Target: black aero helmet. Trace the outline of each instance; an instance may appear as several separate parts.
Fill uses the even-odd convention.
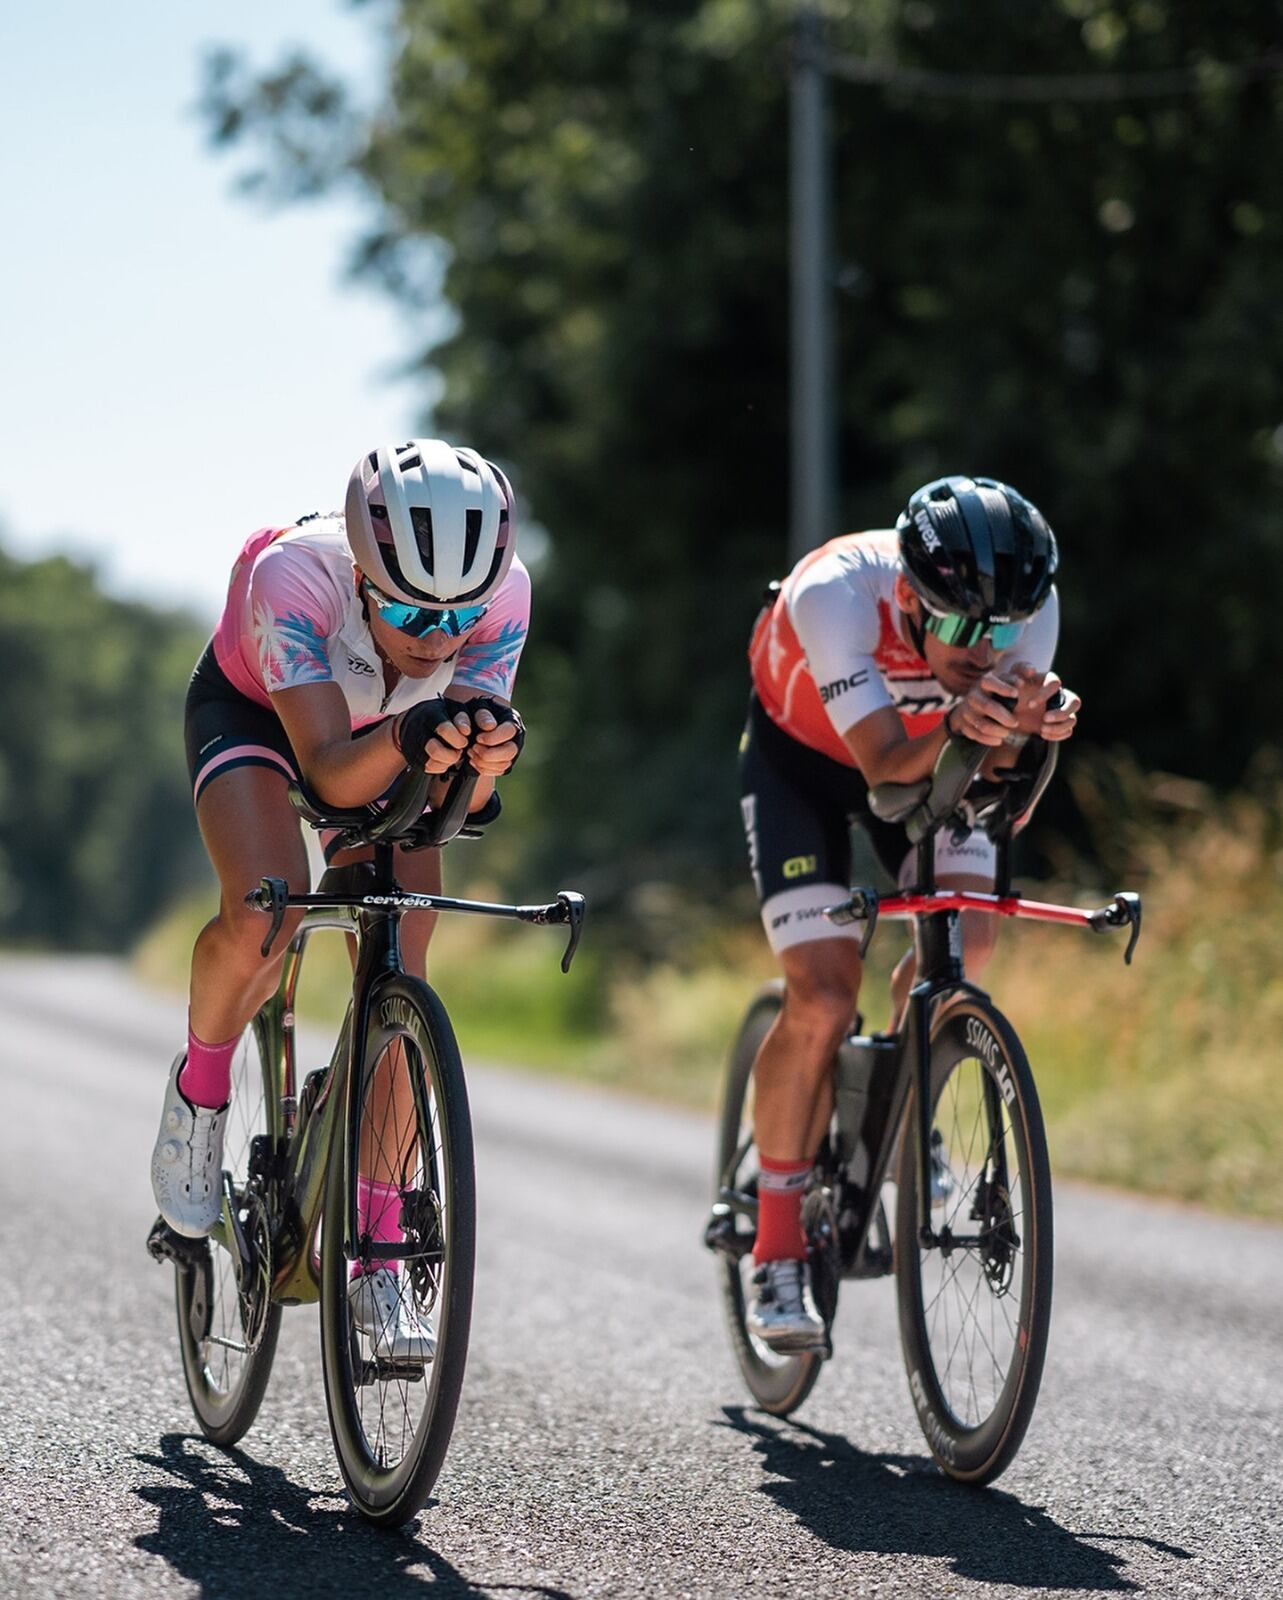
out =
[[[1040,511],[1010,486],[993,479],[954,476],[929,482],[914,493],[897,522],[900,557],[906,579],[931,611],[995,623],[1022,620],[1036,613],[1048,596],[1057,570],[1058,554],[1055,537]]]

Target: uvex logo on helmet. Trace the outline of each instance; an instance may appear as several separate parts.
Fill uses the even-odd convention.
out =
[[[932,481],[916,491],[897,522],[901,563],[906,579],[931,611],[998,624],[1025,620],[1041,607],[1051,590],[1059,562],[1055,536],[1038,509],[1007,484],[992,479],[954,476]]]
[[[474,451],[439,440],[413,440],[401,446],[382,445],[359,460],[350,476],[345,507],[348,541],[358,566],[379,590],[409,605],[445,606],[483,603],[495,593],[509,570],[516,546],[515,502],[508,479],[499,468]]]

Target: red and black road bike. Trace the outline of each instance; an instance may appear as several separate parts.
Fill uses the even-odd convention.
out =
[[[956,737],[945,744],[930,780],[872,788],[869,805],[882,820],[904,824],[917,853],[915,889],[885,898],[862,886],[826,913],[834,923],[863,922],[865,951],[880,918],[911,920],[917,960],[916,978],[900,1031],[845,1038],[833,1064],[834,1113],[809,1183],[803,1211],[816,1300],[831,1333],[842,1280],[896,1274],[902,1346],[912,1401],[931,1453],[946,1473],[964,1482],[988,1483],[1010,1465],[1033,1414],[1046,1350],[1052,1299],[1053,1213],[1047,1146],[1033,1075],[1016,1032],[986,992],[965,978],[960,918],[963,911],[1068,924],[1099,931],[1127,927],[1129,963],[1142,923],[1139,897],[1125,892],[1095,910],[1023,900],[1010,890],[1010,840],[1052,776],[1055,746],[1038,746],[1037,760],[1000,782],[977,778],[986,748]],[[752,1129],[752,1071],[759,1047],[784,1001],[778,982],[754,997],[733,1047],[723,1096],[714,1203],[704,1241],[721,1256],[722,1284],[733,1346],[749,1390],[766,1411],[787,1416],[810,1394],[829,1351],[779,1354],[748,1332],[745,1309],[756,1227],[758,1164]],[[939,829],[984,827],[998,847],[994,894],[944,892],[934,884],[934,838]],[[887,1180],[895,1182],[894,1236],[882,1195]]]

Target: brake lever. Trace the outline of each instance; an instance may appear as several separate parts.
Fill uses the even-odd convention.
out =
[[[1125,964],[1130,965],[1141,932],[1142,908],[1140,896],[1133,892],[1118,892],[1110,904],[1091,914],[1088,922],[1095,931],[1103,931],[1107,928],[1130,926],[1130,934],[1124,955]]]
[[[245,904],[249,907],[270,914],[272,919],[270,929],[261,946],[261,957],[267,958],[283,924],[289,892],[287,880],[265,876],[257,889],[249,892],[245,897]]]
[[[876,889],[860,887],[852,889],[848,900],[839,905],[823,909],[823,914],[834,926],[849,926],[862,920],[865,924],[865,929],[861,937],[859,952],[863,961],[877,925],[880,901]]]
[[[582,894],[574,891],[560,891],[557,896],[557,903],[563,914],[558,920],[568,922],[570,929],[568,943],[561,959],[561,971],[568,973],[581,937],[586,911],[586,900]]]

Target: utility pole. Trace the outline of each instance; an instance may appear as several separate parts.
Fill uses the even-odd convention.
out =
[[[833,280],[830,229],[830,167],[827,130],[827,76],[823,62],[824,32],[821,14],[809,4],[800,8],[794,30],[790,93],[791,419],[791,509],[790,552],[792,561],[838,533],[832,294]]]

